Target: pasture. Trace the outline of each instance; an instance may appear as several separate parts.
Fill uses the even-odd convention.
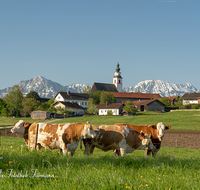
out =
[[[200,149],[170,148],[162,147],[155,158],[149,157],[144,159],[144,151],[140,150],[135,151],[131,154],[127,154],[123,157],[114,158],[112,151],[104,152],[96,148],[93,155],[89,156],[82,155],[85,148],[81,149],[78,147],[73,157],[65,156],[59,153],[59,150],[48,150],[43,148],[39,151],[34,151],[30,152],[21,138],[6,137],[2,136],[0,139],[0,185],[1,189],[35,189],[39,190],[48,189],[133,189],[150,189],[154,190],[161,189],[182,189],[187,190],[196,189],[200,189]],[[200,113],[181,112],[163,113],[148,112],[135,116],[128,117],[116,116],[88,117],[68,118],[55,122],[62,123],[84,122],[89,121],[93,124],[113,124],[119,122],[130,123],[140,125],[151,124],[155,124],[161,121],[167,125],[171,125],[173,130],[200,130]],[[13,126],[12,122],[14,121],[9,121],[8,124]],[[25,121],[30,121],[27,117]],[[1,117],[0,124],[1,126]]]

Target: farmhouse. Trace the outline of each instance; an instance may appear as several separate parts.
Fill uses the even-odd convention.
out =
[[[59,101],[60,102],[65,102],[76,103],[80,106],[84,108],[87,108],[88,104],[88,100],[90,97],[90,95],[89,94],[79,93],[72,93],[69,91],[67,92],[58,92],[55,96],[55,102]]]
[[[196,92],[192,93],[186,93],[182,96],[183,100],[183,105],[192,104],[199,104],[198,100],[200,96],[200,93],[194,93]]]
[[[99,112],[99,115],[107,115],[108,110],[112,111],[112,115],[118,115],[122,114],[123,105],[125,104],[121,103],[114,103],[110,104],[106,103],[101,103],[103,104],[99,104],[96,108],[98,108]]]
[[[115,98],[116,98],[116,102],[118,103],[122,103],[124,101],[134,101],[149,100],[158,99],[162,97],[158,94],[152,94],[140,93],[138,92],[134,93],[118,92],[112,92]]]
[[[82,115],[84,114],[84,110],[86,110],[81,106],[76,103],[66,102],[56,101],[58,102],[55,102],[51,105],[56,108],[62,108],[67,110],[65,111],[68,111],[67,115],[68,114],[69,116],[69,112],[75,112],[74,113],[74,115]]]
[[[165,105],[163,103],[156,99],[152,100],[145,100],[137,101],[133,101],[133,105],[138,108],[136,109],[139,111],[158,111],[165,112]]]

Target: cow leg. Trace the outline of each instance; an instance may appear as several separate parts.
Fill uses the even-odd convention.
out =
[[[71,158],[74,154],[75,150],[71,151],[68,151],[68,156],[71,156]]]
[[[80,141],[80,149],[82,149],[82,138]]]
[[[41,144],[37,144],[36,147],[36,149],[37,151],[41,149]]]
[[[152,157],[154,157],[154,159],[157,155],[157,151],[158,153],[159,149],[154,149],[152,152]]]
[[[116,157],[120,156],[120,150],[116,149],[114,151],[113,149],[114,155],[114,157]]]
[[[126,154],[126,149],[122,148],[120,148],[120,154],[121,156],[125,156]]]
[[[90,147],[85,146],[85,150],[84,153],[85,155],[89,155],[93,154],[93,153],[95,146],[87,145]]]

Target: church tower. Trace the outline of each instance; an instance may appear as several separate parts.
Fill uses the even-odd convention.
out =
[[[117,66],[115,70],[116,70],[114,74],[113,80],[113,84],[115,85],[118,92],[122,92],[122,79],[120,70],[119,65],[119,60],[117,63]]]

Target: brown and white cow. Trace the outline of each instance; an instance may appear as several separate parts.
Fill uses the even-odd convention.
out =
[[[27,146],[28,146],[28,130],[31,124],[28,122],[25,123],[23,120],[18,121],[20,122],[15,123],[13,129],[12,127],[11,132],[16,134],[18,137],[23,138],[24,138],[24,140]]]
[[[88,123],[76,123],[70,124],[72,123],[62,124],[53,124],[33,123],[29,128],[28,134],[29,138],[29,149],[33,150],[35,149],[39,150],[42,147],[49,149],[61,149],[64,155],[67,153],[72,156],[73,156],[74,152],[78,146],[80,138],[81,139],[93,138],[96,136],[95,131],[94,131],[90,122],[86,122]]]
[[[151,134],[146,135],[145,136],[143,132],[140,133],[132,129],[131,129],[126,126],[110,125],[93,125],[93,129],[94,129],[96,133],[96,137],[92,139],[83,139],[83,141],[85,148],[84,154],[89,155],[93,153],[95,147],[104,150],[102,151],[117,150],[119,151],[121,156],[125,156],[127,152],[128,153],[132,153],[135,150],[139,148],[146,148],[148,145],[150,149],[153,149],[154,147],[152,143],[150,138]]]
[[[171,126],[165,126],[165,124],[161,122],[160,121],[157,125],[141,126],[129,124],[123,123],[117,123],[114,125],[126,126],[130,128],[135,130],[140,133],[141,132],[143,132],[145,134],[151,133],[151,138],[152,142],[155,147],[155,149],[147,151],[147,155],[150,155],[152,152],[152,156],[155,157],[156,157],[157,152],[160,150],[162,140],[163,140],[165,134],[165,130],[167,130],[171,128]]]

